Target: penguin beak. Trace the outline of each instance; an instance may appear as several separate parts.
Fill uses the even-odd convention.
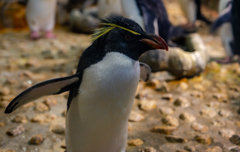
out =
[[[163,49],[167,51],[168,51],[168,46],[164,39],[159,36],[158,36],[154,34],[148,34],[149,38],[150,39],[141,39],[140,41],[150,46],[155,49]]]

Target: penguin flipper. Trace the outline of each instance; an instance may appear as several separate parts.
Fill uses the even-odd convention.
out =
[[[68,77],[66,77],[53,79],[42,82],[35,85],[31,87],[24,91],[11,101],[9,105],[7,107],[5,111],[5,113],[10,113],[15,110],[21,106],[26,104],[30,102],[31,101],[46,95],[54,95],[62,93],[69,90],[76,85],[79,80],[79,76],[76,74]]]
[[[140,78],[141,80],[146,82],[147,81],[148,81],[151,75],[151,69],[147,64],[140,62]]]

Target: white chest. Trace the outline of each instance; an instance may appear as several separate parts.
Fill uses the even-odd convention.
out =
[[[75,152],[77,148],[80,151],[89,152],[93,151],[98,152],[102,151],[107,152],[121,152],[125,150],[127,137],[127,122],[134,98],[139,79],[139,62],[131,60],[129,57],[119,53],[108,53],[104,59],[96,64],[85,70],[79,92],[79,94],[71,104],[70,108],[67,115],[67,145],[73,149],[69,152]]]

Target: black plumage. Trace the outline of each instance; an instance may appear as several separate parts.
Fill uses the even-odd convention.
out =
[[[233,0],[233,3],[231,11],[232,16],[230,20],[232,26],[234,38],[233,49],[234,54],[240,55],[240,1],[238,0]]]

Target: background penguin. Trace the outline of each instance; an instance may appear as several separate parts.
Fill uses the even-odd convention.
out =
[[[179,0],[180,5],[183,11],[183,12],[188,20],[188,22],[192,24],[195,23],[196,20],[201,20],[208,24],[212,24],[211,23],[208,19],[207,20],[204,16],[201,11],[201,0]]]
[[[103,18],[107,17],[111,15],[122,15],[122,9],[121,0],[98,0],[97,6],[98,8],[98,16],[99,18]]]
[[[220,16],[218,18],[213,24],[211,30],[211,32],[215,32],[219,27],[220,29],[220,34],[222,41],[223,46],[224,46],[227,57],[223,60],[219,60],[218,62],[223,63],[229,63],[231,60],[234,54],[233,47],[234,38],[233,35],[233,31],[231,22],[232,14],[231,9],[232,11],[232,0],[221,0],[219,4],[219,12]]]
[[[27,5],[26,12],[26,16],[29,27],[31,31],[30,37],[33,39],[36,39],[40,37],[39,33],[40,31],[44,31],[45,33],[45,37],[48,38],[53,38],[55,37],[52,31],[55,25],[55,16],[57,0],[29,0]]]
[[[96,32],[93,37],[93,44],[85,50],[80,59],[78,66],[77,73],[72,76],[50,80],[38,84],[26,90],[15,98],[6,108],[5,113],[10,113],[18,107],[44,95],[58,94],[70,90],[67,106],[68,108],[66,124],[66,134],[67,152],[124,152],[126,147],[127,139],[127,128],[128,118],[134,99],[140,76],[140,68],[138,60],[141,55],[145,52],[152,49],[168,49],[166,42],[160,36],[145,33],[137,23],[131,20],[121,17],[113,17],[102,21],[103,27]],[[148,67],[141,63],[141,69],[149,72]],[[146,73],[144,78],[145,80],[149,77],[149,73]]]
[[[147,33],[153,33],[159,35],[171,46],[176,46],[171,40],[177,37],[181,37],[189,33],[193,32],[195,32],[190,30],[182,28],[183,27],[177,26],[173,26],[169,21],[167,12],[163,3],[162,0],[147,0],[149,1],[143,0],[122,0],[122,4],[125,16],[129,18],[133,19],[139,23],[142,26],[142,22]]]

